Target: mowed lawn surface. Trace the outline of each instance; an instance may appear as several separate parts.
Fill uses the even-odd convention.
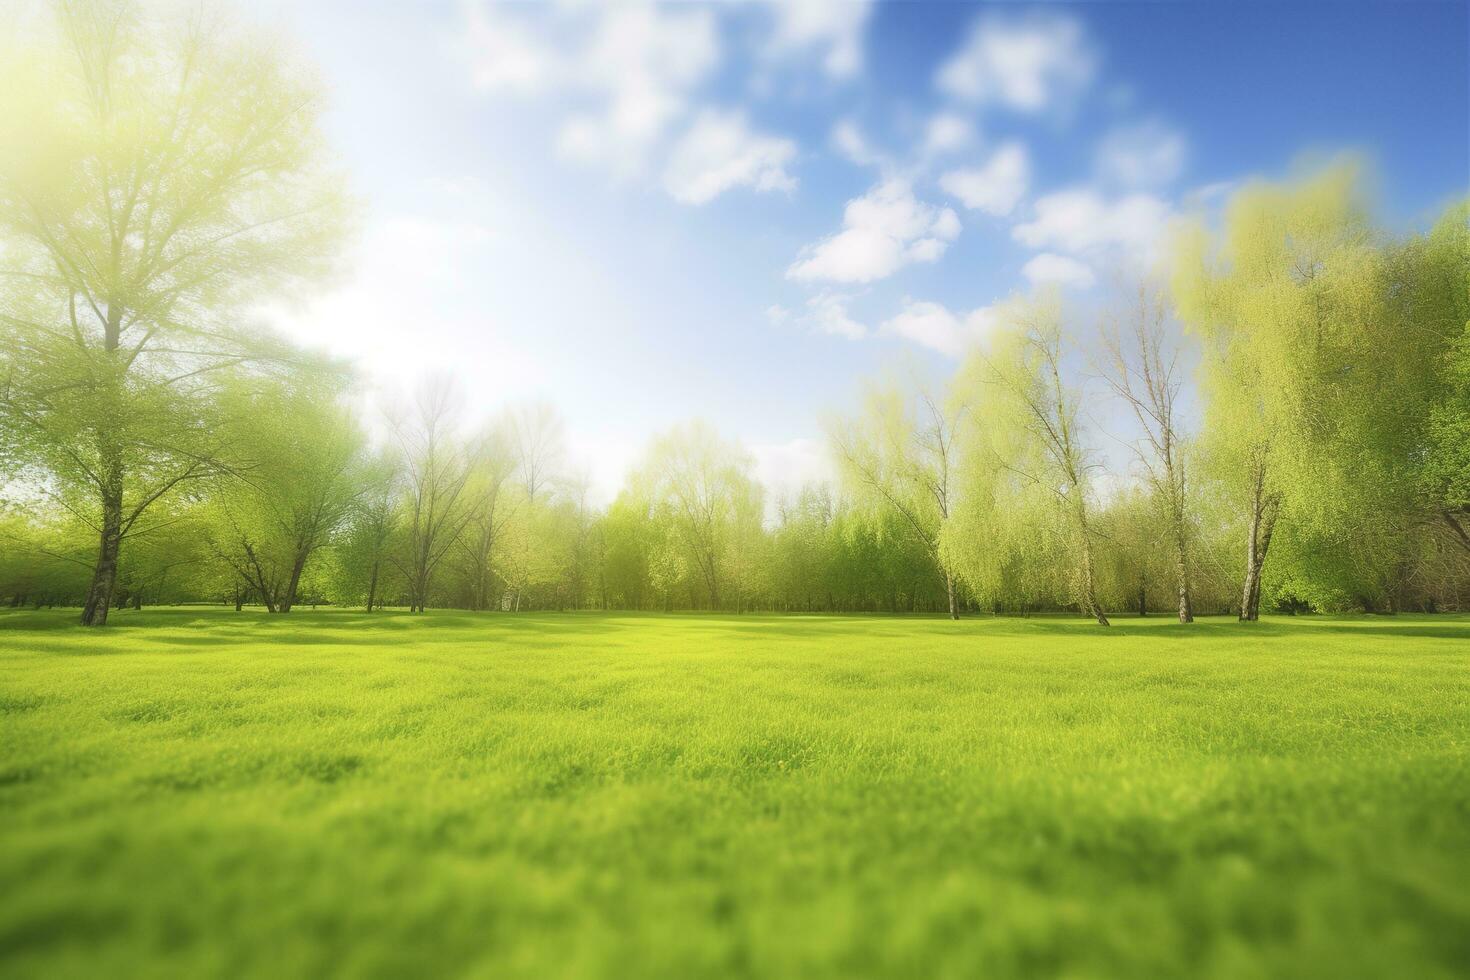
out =
[[[178,609],[118,613],[107,632],[83,632],[71,611],[0,613],[0,973],[9,976],[957,977],[1052,976],[1463,976],[1470,967],[1470,621],[1462,618],[1278,619],[1253,625],[1122,620],[1109,631],[1072,619],[917,618],[294,612],[288,616]]]

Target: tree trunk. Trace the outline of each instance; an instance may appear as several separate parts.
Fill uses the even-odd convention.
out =
[[[1087,610],[1100,626],[1110,626],[1109,620],[1096,598],[1094,569],[1090,546],[1089,545],[1085,559],[1085,590]]]
[[[1258,466],[1255,474],[1251,514],[1249,519],[1245,577],[1242,588],[1242,597],[1239,621],[1258,621],[1259,609],[1261,586],[1261,574],[1274,530],[1274,502],[1265,492],[1263,466]]]
[[[712,613],[720,611],[720,598],[716,574],[713,567],[713,557],[710,560],[710,566],[707,576]]]
[[[1138,593],[1138,613],[1140,617],[1147,617],[1147,597],[1146,586],[1140,582]]]
[[[1074,480],[1073,486],[1073,495],[1077,502],[1077,517],[1082,552],[1083,594],[1085,609],[1101,626],[1110,626],[1110,622],[1096,598],[1095,579],[1095,567],[1090,535],[1085,508],[1082,502],[1080,489]]]
[[[279,613],[289,613],[295,603],[299,582],[309,555],[309,549],[300,549],[293,563],[284,596],[279,607]]]
[[[1257,566],[1254,577],[1254,588],[1252,599],[1251,617],[1252,621],[1258,620],[1261,597],[1261,590],[1262,570],[1268,553],[1274,530],[1275,512],[1272,508],[1267,511],[1264,519],[1260,544],[1257,551]]]
[[[1259,504],[1259,489],[1258,487],[1247,531],[1247,549],[1239,615],[1239,620],[1243,622],[1255,620],[1257,616],[1253,613],[1253,599],[1257,593],[1260,564],[1257,560],[1258,539],[1261,520],[1261,510]]]
[[[1245,582],[1243,592],[1243,603],[1240,617],[1241,621],[1258,621],[1259,615],[1262,571],[1274,527],[1274,518],[1268,514],[1262,516],[1259,521],[1252,522],[1259,530],[1258,536],[1254,536],[1250,542]]]
[[[420,567],[416,570],[410,586],[410,613],[423,613],[428,585],[428,573],[421,562]]]
[[[122,507],[122,491],[120,467],[115,467],[102,496],[103,512],[103,526],[99,536],[99,550],[90,587],[80,622],[87,626],[102,626],[106,624],[115,584],[121,537]]]
[[[1175,541],[1176,574],[1179,622],[1183,624],[1193,623],[1193,618],[1188,571],[1188,561],[1187,548],[1182,520],[1176,520]]]
[[[366,612],[370,613],[373,611],[379,572],[380,561],[374,560],[372,567],[366,603]]]
[[[946,569],[945,574],[949,616],[952,620],[956,620],[960,619],[957,604],[956,593],[952,574]]]
[[[84,605],[81,621],[86,626],[105,626],[115,584],[122,533],[122,509],[124,478],[120,448],[108,432],[98,432],[98,441],[105,477],[101,492],[103,524],[99,537],[99,552],[87,598]],[[110,367],[117,368],[116,358],[120,343],[123,304],[109,301],[104,325],[103,348],[108,357]],[[114,385],[119,379],[115,374],[107,379],[115,394],[119,386]]]

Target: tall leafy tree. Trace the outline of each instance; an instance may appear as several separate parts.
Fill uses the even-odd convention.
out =
[[[1064,366],[1066,347],[1060,300],[1053,293],[1038,298],[1013,300],[999,313],[1002,321],[990,353],[976,351],[967,368],[968,383],[978,390],[988,439],[986,454],[993,467],[1018,480],[1046,501],[1066,535],[1071,563],[1071,591],[1080,609],[1105,627],[1110,624],[1098,597],[1095,549],[1097,533],[1092,521],[1092,460],[1081,421],[1081,392],[1067,378]]]
[[[321,371],[299,371],[284,378],[253,379],[228,393],[225,404],[233,423],[234,443],[243,462],[215,488],[210,504],[209,534],[217,555],[232,568],[271,613],[289,613],[296,601],[303,574],[312,558],[345,527],[366,487],[363,470],[364,434],[342,404],[329,375]]]
[[[402,523],[404,494],[401,459],[392,451],[384,449],[367,459],[361,469],[361,486],[346,521],[346,527],[338,553],[338,588],[344,595],[363,603],[366,612],[371,613],[380,602],[389,569],[389,559]]]
[[[722,590],[732,573],[731,562],[743,520],[760,511],[761,487],[750,477],[751,459],[738,445],[725,441],[707,424],[694,423],[676,428],[655,441],[633,481],[651,505],[655,522],[671,531],[650,554],[651,572],[667,597],[686,559],[693,566],[711,609],[721,609],[725,596]]]
[[[850,493],[871,508],[891,512],[901,526],[920,543],[944,582],[948,612],[952,619],[959,619],[959,605],[954,574],[943,553],[944,536],[955,506],[958,451],[955,439],[967,407],[963,400],[938,393],[922,383],[915,383],[908,392],[896,386],[869,388],[860,415],[851,419],[836,419],[829,427],[829,440],[844,483]]]
[[[205,407],[218,373],[271,352],[269,345],[239,329],[243,312],[261,298],[322,273],[343,228],[344,198],[319,136],[319,85],[267,39],[247,36],[216,17],[200,15],[165,25],[131,0],[76,0],[57,4],[48,29],[0,40],[0,113],[9,135],[0,139],[0,319],[5,327],[0,412],[7,438],[53,494],[95,530],[98,547],[81,621],[92,626],[106,624],[123,541],[147,528],[149,509],[190,483],[212,478],[228,468]]]
[[[1413,468],[1408,454],[1425,413],[1425,365],[1435,363],[1443,341],[1411,319],[1393,315],[1389,239],[1372,223],[1357,166],[1347,161],[1300,180],[1247,187],[1231,200],[1222,232],[1213,240],[1199,228],[1184,242],[1173,279],[1179,311],[1204,342],[1202,385],[1206,403],[1206,440],[1219,478],[1245,504],[1245,573],[1241,589],[1240,618],[1250,621],[1259,617],[1266,561],[1281,518],[1294,541],[1287,553],[1309,562],[1324,563],[1333,552],[1355,560],[1356,573],[1340,568],[1345,590],[1367,595],[1387,591],[1392,572],[1408,549],[1413,521]],[[1300,582],[1318,576],[1282,566],[1283,577]]]
[[[1417,483],[1426,511],[1451,531],[1451,539],[1470,557],[1470,202],[1450,208],[1429,235],[1407,242],[1394,257],[1391,280],[1393,312],[1407,327],[1439,342],[1440,350],[1426,361],[1430,375],[1421,386],[1428,398]]]

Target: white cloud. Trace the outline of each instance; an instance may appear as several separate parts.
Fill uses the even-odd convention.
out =
[[[970,120],[955,113],[942,112],[930,118],[926,126],[924,150],[926,155],[933,156],[952,152],[970,145],[976,138],[975,128]]]
[[[936,302],[906,300],[905,309],[882,325],[883,332],[898,336],[953,358],[960,358],[967,350],[986,339],[996,324],[996,314],[991,307],[983,307],[962,315],[953,312]]]
[[[520,21],[505,15],[505,8],[496,4],[467,3],[463,6],[465,17],[465,44],[468,50],[473,84],[479,91],[495,93],[537,94],[548,86],[562,69],[553,48]]]
[[[706,110],[700,114],[675,147],[664,176],[665,186],[674,198],[684,203],[703,204],[729,189],[747,185],[758,191],[794,190],[797,182],[785,169],[796,153],[796,145],[790,140],[751,132],[743,112]]]
[[[1024,196],[1029,184],[1029,159],[1025,146],[1013,140],[1001,146],[982,167],[948,172],[939,179],[941,188],[962,202],[967,208],[980,210],[996,216],[1009,215]]]
[[[1095,276],[1091,268],[1081,261],[1052,253],[1043,253],[1035,256],[1023,266],[1022,273],[1030,282],[1036,285],[1051,283],[1085,289],[1095,284]]]
[[[849,201],[845,207],[843,230],[807,247],[787,272],[789,278],[800,280],[824,280],[842,282],[869,282],[887,277],[900,268],[914,262],[930,262],[939,258],[961,230],[958,218],[951,209],[936,207],[915,199],[910,182],[895,177],[880,184],[861,197]]]
[[[1019,112],[1034,113],[1064,105],[1089,85],[1096,70],[1096,57],[1080,23],[1073,17],[1049,13],[1018,16],[984,14],[977,20],[964,47],[936,72],[936,85],[947,94],[972,103],[1000,105]]]
[[[834,124],[831,133],[831,143],[846,159],[859,166],[875,166],[882,167],[887,165],[884,155],[871,149],[864,135],[855,122],[849,119],[843,119]]]
[[[1154,259],[1171,215],[1170,206],[1158,197],[1144,193],[1136,193],[1110,200],[1092,188],[1074,188],[1044,196],[1036,201],[1034,220],[1015,226],[1012,237],[1031,248],[1047,248],[1069,253],[1087,255],[1110,249],[1119,249],[1130,259],[1148,264]]]
[[[579,61],[591,91],[605,95],[606,103],[598,112],[574,116],[563,125],[557,146],[566,156],[583,162],[610,163],[618,173],[640,173],[648,155],[670,125],[686,112],[692,89],[709,75],[720,59],[714,15],[709,9],[687,9],[615,4],[600,7],[601,19],[589,46]]]
[[[797,314],[779,305],[768,308],[767,315],[775,323],[794,323],[818,333],[839,336],[852,340],[862,339],[868,332],[866,326],[852,318],[847,308],[852,297],[847,294],[824,291],[808,298],[804,312]]]
[[[1145,122],[1115,129],[1106,135],[1099,145],[1096,154],[1096,169],[1103,179],[1123,188],[1142,188],[1168,185],[1177,179],[1183,171],[1187,155],[1187,143],[1180,133],[1158,122]]]
[[[465,5],[466,33],[472,79],[482,91],[545,96],[554,90],[592,105],[563,121],[557,140],[558,150],[569,159],[608,167],[621,177],[644,173],[650,156],[677,122],[688,114],[695,91],[710,77],[721,58],[718,29],[713,9],[626,3],[522,9],[513,17],[497,6],[472,0]]]
[[[825,51],[822,62],[823,70],[832,78],[850,78],[861,69],[863,58],[863,35],[872,6],[865,0],[782,0],[770,6],[776,22],[772,42],[773,53],[784,56],[816,49]]]
[[[848,312],[847,305],[850,298],[846,295],[824,292],[810,298],[807,302],[807,310],[806,321],[812,328],[824,333],[844,337],[848,339],[860,339],[866,335],[867,331],[866,327],[852,318]]]

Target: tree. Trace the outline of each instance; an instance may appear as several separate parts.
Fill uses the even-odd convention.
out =
[[[474,471],[474,458],[457,438],[459,402],[451,383],[445,379],[431,379],[418,389],[412,414],[391,419],[393,432],[402,453],[406,494],[403,522],[404,543],[394,561],[408,583],[411,611],[423,612],[430,597],[433,578],[445,556],[454,548],[474,512],[464,494]]]
[[[750,475],[751,459],[738,445],[723,441],[711,427],[698,422],[678,427],[656,440],[633,480],[652,505],[656,520],[666,523],[696,569],[712,609],[722,609],[722,590],[740,513],[748,514],[752,500],[759,501],[761,491]],[[666,595],[674,573],[682,566],[678,555],[666,549],[654,552],[658,578]]]
[[[1148,485],[1133,485],[1115,492],[1097,514],[1095,520],[1100,535],[1108,544],[1099,559],[1099,590],[1112,604],[1122,608],[1133,607],[1140,616],[1147,616],[1151,608],[1157,608],[1155,586],[1160,582],[1168,582],[1177,587],[1175,561],[1171,544],[1172,530],[1168,521],[1160,522],[1161,508],[1157,492]]]
[[[221,477],[210,504],[210,535],[217,556],[229,565],[271,613],[289,613],[296,601],[298,589],[309,561],[346,524],[365,487],[361,469],[364,438],[355,421],[342,406],[330,373],[300,369],[285,378],[256,379],[229,394],[226,404],[235,429],[232,441],[245,460],[232,475]]]
[[[782,499],[777,505],[777,522],[768,551],[773,597],[781,609],[806,611],[832,610],[834,606],[834,581],[836,504],[830,489],[825,484],[813,483],[803,486],[794,499]]]
[[[602,535],[604,543],[603,575],[609,603],[619,608],[642,609],[646,607],[653,588],[650,573],[652,503],[645,494],[637,493],[630,487],[623,490],[608,508],[602,520]]]
[[[829,428],[829,438],[845,484],[855,497],[873,507],[891,510],[923,546],[944,581],[949,617],[960,618],[954,576],[943,555],[941,545],[954,503],[957,429],[966,412],[966,405],[953,397],[947,400],[920,383],[907,393],[895,387],[868,389],[859,418],[835,421]]]
[[[564,423],[554,407],[548,403],[538,402],[513,408],[507,412],[504,423],[507,440],[516,460],[517,472],[529,504],[534,506],[548,486],[560,475],[559,469],[564,453]]]
[[[48,511],[38,506],[0,501],[0,599],[10,606],[76,603],[86,595],[91,568],[88,558],[91,543],[83,536],[81,527],[64,512]]]
[[[458,543],[467,581],[470,608],[474,610],[490,609],[499,604],[500,593],[495,589],[497,549],[503,547],[509,523],[515,515],[517,502],[511,483],[521,459],[509,417],[489,428],[472,442],[473,470],[466,492],[468,515],[465,531]]]
[[[126,553],[121,556],[113,604],[115,608],[141,609],[145,602],[159,604],[190,597],[210,580],[202,573],[210,560],[201,523],[201,512],[196,493],[169,502],[163,517],[155,509],[153,531],[133,537]]]
[[[379,602],[385,567],[401,524],[404,489],[402,483],[401,461],[390,451],[382,451],[362,468],[362,487],[348,518],[341,565],[349,581],[360,587],[349,586],[349,590],[362,598],[366,612],[371,613]]]
[[[1426,510],[1451,531],[1451,539],[1470,556],[1470,202],[1450,208],[1428,236],[1409,242],[1395,255],[1392,300],[1393,313],[1410,328],[1440,340],[1440,349],[1426,361],[1431,374],[1421,386],[1429,399],[1415,488],[1423,495]]]
[[[1190,582],[1188,491],[1178,404],[1182,381],[1177,372],[1178,352],[1167,336],[1164,298],[1147,283],[1140,283],[1126,321],[1106,324],[1102,333],[1108,362],[1102,374],[1117,396],[1127,405],[1143,435],[1133,446],[1165,515],[1173,557],[1179,623],[1193,622]]]
[[[1110,625],[1097,596],[1094,530],[1090,522],[1091,465],[1080,422],[1080,392],[1063,378],[1064,340],[1060,302],[1053,294],[1035,300],[1014,300],[1001,311],[1002,324],[990,355],[976,350],[966,372],[984,397],[977,399],[985,408],[986,429],[990,437],[987,456],[1001,469],[1052,498],[1068,531],[1073,573],[1073,593],[1082,611],[1104,626]]]
[[[517,519],[508,529],[502,562],[512,594],[512,608],[518,612],[527,600],[527,589],[551,583],[564,568],[570,544],[559,536],[564,514],[558,514],[554,493],[562,476],[561,469],[564,453],[564,424],[556,409],[548,403],[536,402],[507,410],[503,423],[514,462],[518,486],[514,496]]]
[[[197,16],[177,25],[162,25],[129,0],[80,0],[57,5],[52,33],[11,38],[0,52],[0,110],[11,136],[0,143],[0,322],[5,324],[0,425],[50,492],[94,529],[99,544],[81,620],[89,626],[107,623],[122,542],[144,530],[149,509],[185,487],[228,471],[225,449],[212,438],[207,405],[215,377],[237,364],[280,352],[233,325],[242,306],[321,273],[341,233],[345,211],[339,180],[328,170],[318,127],[319,89],[310,77],[263,40],[230,33],[221,19]]]
[[[1445,384],[1443,394],[1431,410],[1428,429],[1429,445],[1422,480],[1428,496],[1441,519],[1451,530],[1457,543],[1470,553],[1470,322],[1445,357]]]
[[[567,479],[561,507],[558,514],[558,532],[565,542],[561,552],[564,563],[559,575],[558,608],[565,602],[580,609],[595,590],[605,608],[601,589],[594,587],[601,575],[602,545],[598,515],[588,499],[591,487],[590,478],[584,472]]]
[[[1432,332],[1392,314],[1388,244],[1371,223],[1356,164],[1343,162],[1303,179],[1277,184],[1258,183],[1238,192],[1230,202],[1223,231],[1214,241],[1199,227],[1183,240],[1175,266],[1174,294],[1183,319],[1204,341],[1202,384],[1206,405],[1205,439],[1220,481],[1244,502],[1246,543],[1239,618],[1258,619],[1263,589],[1263,570],[1283,516],[1288,534],[1300,539],[1287,552],[1311,563],[1330,553],[1373,548],[1380,560],[1358,566],[1368,574],[1346,584],[1356,592],[1381,592],[1388,586],[1383,574],[1410,546],[1413,468],[1404,455],[1424,414],[1424,364],[1435,362],[1440,342]],[[1312,569],[1285,570],[1282,580],[1312,578]]]

